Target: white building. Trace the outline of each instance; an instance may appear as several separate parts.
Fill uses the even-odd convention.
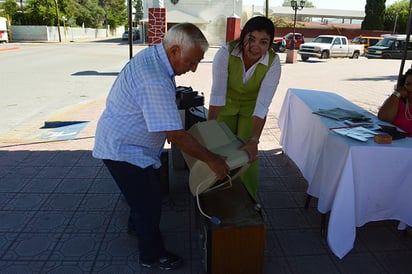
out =
[[[219,1],[213,0],[166,0],[162,1],[156,0],[143,0],[144,18],[143,22],[147,22],[148,8],[154,7],[158,7],[159,3],[168,10],[166,14],[168,24],[173,24],[183,22],[190,22],[199,26],[205,34],[208,40],[211,45],[221,45],[225,43],[226,35],[226,22],[228,17],[235,16],[241,18],[241,27],[250,18],[257,15],[266,15],[265,8],[263,5],[253,5],[243,6],[242,0],[223,0]],[[316,21],[318,19],[322,21],[332,20],[347,24],[358,23],[365,17],[365,11],[305,8],[299,11],[299,15],[312,18]],[[291,7],[277,7],[269,6],[268,12],[269,16],[273,17],[288,16],[293,17],[294,12]]]
[[[188,22],[196,24],[203,32],[211,45],[221,45],[225,43],[226,35],[226,22],[228,17],[233,16],[241,17],[242,9],[242,0],[222,0],[218,1],[214,0],[164,0],[163,3],[167,11],[166,15],[168,24],[172,24],[184,22]],[[148,9],[157,4],[152,0],[143,0],[144,18],[143,22],[147,22],[148,14]],[[175,4],[172,2],[178,2]]]

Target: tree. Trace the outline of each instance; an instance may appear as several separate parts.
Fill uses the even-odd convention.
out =
[[[141,20],[142,20],[144,15],[143,6],[142,0],[136,0],[135,3],[135,19],[137,23]]]
[[[77,25],[83,25],[87,27],[97,28],[102,27],[105,20],[105,10],[98,4],[98,0],[79,0],[80,7],[79,10],[79,14],[76,20]]]
[[[3,3],[0,3],[0,16],[3,16],[7,18],[13,18],[17,13],[20,9],[15,0],[7,0]]]
[[[105,16],[104,25],[108,25],[112,28],[115,28],[119,26],[124,25],[127,20],[127,8],[124,0],[100,0],[99,2],[99,6],[103,8],[105,12]]]
[[[60,14],[65,17],[68,18],[68,22],[70,26],[78,26],[76,22],[76,18],[80,16],[81,11],[80,10],[80,3],[76,0],[59,0],[59,6]]]
[[[31,0],[27,2],[24,12],[22,23],[27,23],[35,25],[56,25],[57,21],[56,14],[56,5],[54,0]]]
[[[385,10],[385,4],[386,0],[367,0],[365,7],[365,17],[361,25],[361,29],[364,30],[383,30],[384,28]]]
[[[16,11],[12,9],[16,4],[15,0],[8,0],[3,4],[11,5],[8,9],[13,17],[14,24],[39,25],[57,25],[57,20],[62,20],[63,16],[68,19],[69,24],[73,26],[74,25],[94,28],[98,28],[109,25],[113,28],[123,25],[127,20],[126,5],[124,0],[27,0],[25,7]],[[56,2],[57,2],[59,17],[61,18],[56,18]]]
[[[390,30],[394,31],[398,33],[406,33],[406,29],[409,13],[409,1],[407,0],[402,0],[396,2],[387,8],[385,15],[384,29],[386,30]]]

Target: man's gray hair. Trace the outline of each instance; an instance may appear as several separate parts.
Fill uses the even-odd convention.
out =
[[[180,46],[184,52],[189,49],[199,45],[204,52],[206,52],[209,46],[208,42],[204,35],[198,27],[191,23],[181,23],[175,25],[168,30],[163,40],[163,43],[166,49],[174,45]]]

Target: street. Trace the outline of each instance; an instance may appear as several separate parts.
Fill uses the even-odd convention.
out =
[[[127,44],[90,42],[62,44],[53,43],[25,44],[12,45],[18,49],[0,52],[0,81],[1,85],[0,102],[0,114],[4,118],[0,120],[0,136],[20,127],[42,126],[43,122],[55,113],[60,112],[77,105],[106,96],[109,89],[118,72],[128,60],[128,49]]]
[[[99,41],[90,41],[60,44],[56,43],[32,43],[8,44],[16,50],[0,51],[0,113],[3,118],[0,122],[0,139],[25,139],[12,133],[19,129],[19,132],[29,131],[41,127],[55,115],[72,109],[77,106],[100,99],[105,98],[117,74],[128,60],[129,48],[127,44],[123,42],[118,38]],[[400,65],[400,60],[372,60],[362,57],[358,59],[329,59],[325,60],[311,59],[307,62],[302,62],[298,56],[298,63],[292,64],[285,63],[286,53],[279,53],[282,65],[282,77],[271,107],[271,112],[276,116],[280,109],[286,89],[292,87],[336,92],[372,112],[376,113],[378,107],[391,92],[396,81]],[[205,105],[208,105],[208,95],[211,85],[211,69],[213,57],[217,49],[213,47],[208,50],[196,73],[191,72],[176,78],[177,85],[189,86],[205,95]],[[136,45],[132,48],[134,54],[145,47]],[[404,67],[408,68],[410,64],[406,63]]]

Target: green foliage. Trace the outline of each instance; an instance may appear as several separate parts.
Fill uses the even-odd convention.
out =
[[[365,7],[365,17],[362,23],[361,28],[363,30],[383,30],[384,28],[385,10],[385,4],[386,0],[367,0]]]
[[[6,0],[5,2],[1,3],[0,4],[0,16],[8,18],[10,18],[19,11],[19,7],[16,2],[15,0]]]
[[[113,28],[125,24],[126,21],[127,23],[127,7],[124,0],[100,0],[99,5],[104,9],[105,13],[105,18],[104,25],[109,25]]]
[[[135,10],[135,18],[136,22],[138,22],[143,19],[144,13],[143,8],[143,4],[142,0],[135,0],[135,6],[134,4]]]
[[[79,26],[76,21],[76,20],[80,15],[81,11],[79,10],[81,9],[80,4],[77,0],[59,0],[59,8],[60,12],[59,13],[61,19],[63,16],[68,19],[67,20],[66,25],[71,26]]]
[[[29,22],[34,25],[57,25],[56,10],[56,5],[54,0],[31,0],[27,2],[24,11],[22,21],[22,23]]]
[[[400,33],[406,33],[406,28],[408,19],[409,1],[407,0],[402,0],[396,2],[387,8],[385,16],[384,29],[387,30],[392,30],[392,32],[395,28],[395,32]]]
[[[127,22],[127,17],[126,4],[124,0],[37,0],[27,0],[23,9],[15,8],[16,4],[16,0],[6,0],[3,6],[7,5],[7,13],[13,20],[13,24],[38,25],[57,25],[57,13],[59,18],[59,23],[63,25],[62,18],[66,18],[65,23],[71,26],[81,26],[95,28],[100,28],[109,25],[113,28],[123,25]],[[56,12],[56,6],[57,4],[58,12]]]
[[[98,28],[102,27],[104,22],[105,16],[105,10],[98,4],[98,0],[79,0],[80,6],[80,10],[79,8],[80,13],[76,19],[76,23],[77,25],[81,25],[87,27]]]

